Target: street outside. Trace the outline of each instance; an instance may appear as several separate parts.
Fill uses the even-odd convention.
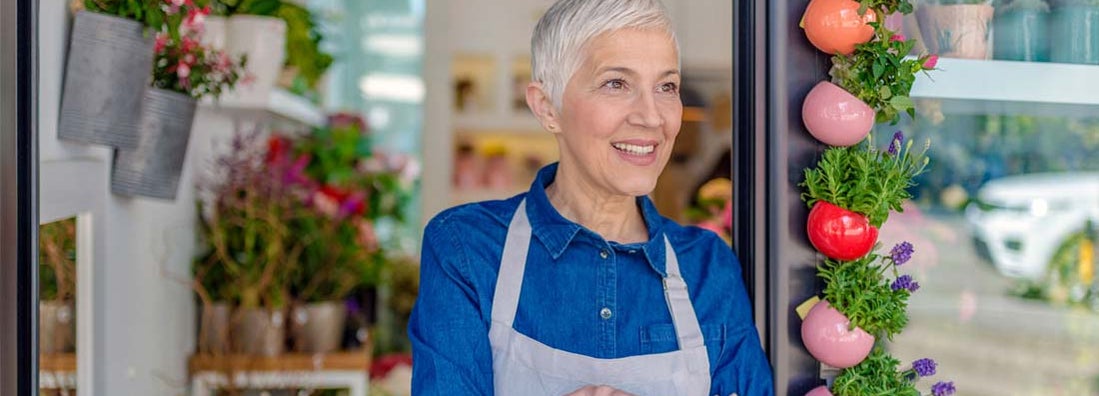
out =
[[[941,380],[953,380],[960,396],[1078,396],[1099,395],[1099,313],[1078,308],[1058,307],[1044,301],[1028,300],[1008,294],[1015,281],[999,274],[990,263],[979,257],[971,242],[968,228],[960,212],[923,212],[913,207],[904,213],[894,214],[881,230],[882,249],[887,250],[896,243],[906,239],[915,246],[916,252],[911,262],[902,267],[903,272],[912,274],[922,287],[911,297],[909,308],[910,322],[905,331],[888,344],[892,353],[906,365],[915,359],[930,357],[939,363],[936,376],[920,382],[919,387],[926,393],[932,383]]]

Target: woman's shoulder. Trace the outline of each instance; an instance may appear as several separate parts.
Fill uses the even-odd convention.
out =
[[[721,237],[712,231],[693,225],[683,225],[671,219],[663,218],[663,226],[664,232],[668,237],[670,242],[675,246],[685,248],[701,248],[710,249],[720,247],[728,248],[728,246]]]
[[[446,209],[436,215],[428,222],[425,233],[438,232],[464,232],[493,229],[503,227],[505,230],[525,193],[506,199],[475,202],[463,204]]]

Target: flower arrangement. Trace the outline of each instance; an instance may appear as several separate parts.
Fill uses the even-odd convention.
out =
[[[717,178],[707,182],[700,187],[696,197],[698,203],[687,210],[687,216],[690,221],[700,227],[714,232],[729,244],[732,244],[732,202],[731,198],[732,188],[731,180],[724,178]]]
[[[898,371],[899,361],[886,353],[880,348],[876,348],[865,361],[854,367],[843,371],[834,381],[833,392],[840,395],[883,395],[906,396],[921,396],[915,385],[917,380],[933,376],[936,372],[937,365],[934,360],[925,358],[914,361],[909,369],[902,371]],[[940,381],[932,385],[929,396],[949,396],[955,393],[953,382]]]
[[[205,20],[211,11],[210,5],[200,7],[192,0],[162,0],[161,8],[163,12],[164,19],[156,36],[154,45],[155,55],[153,75],[153,87],[176,91],[198,99],[207,96],[216,98],[242,80],[244,67],[247,61],[244,57],[235,60],[225,52],[206,47],[201,42],[201,36],[204,30]]]

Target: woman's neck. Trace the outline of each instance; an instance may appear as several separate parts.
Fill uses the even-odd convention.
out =
[[[648,242],[648,231],[640,210],[637,206],[635,197],[609,194],[581,181],[583,176],[562,174],[563,168],[559,167],[557,176],[551,185],[546,187],[546,193],[552,206],[564,217],[597,233],[607,240],[622,243]]]

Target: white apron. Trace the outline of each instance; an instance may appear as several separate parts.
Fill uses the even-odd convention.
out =
[[[665,236],[667,276],[664,280],[665,296],[673,321],[680,349],[676,351],[611,359],[595,358],[552,348],[514,330],[513,325],[523,280],[527,253],[531,237],[531,227],[527,217],[524,200],[520,204],[509,226],[493,300],[489,338],[493,357],[494,387],[496,396],[565,395],[587,385],[607,385],[637,395],[681,395],[685,396],[706,395],[710,388],[710,372],[708,355],[694,310],[673,249]]]

